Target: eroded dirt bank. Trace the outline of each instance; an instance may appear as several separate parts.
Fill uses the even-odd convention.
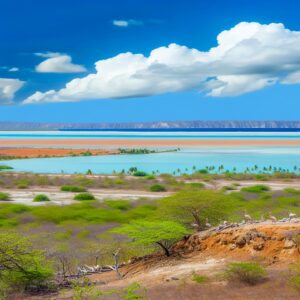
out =
[[[300,295],[287,284],[290,267],[300,259],[298,248],[294,240],[295,235],[300,233],[300,223],[279,223],[273,224],[268,221],[257,224],[251,224],[219,231],[207,231],[193,234],[184,238],[173,247],[173,255],[168,258],[158,253],[147,257],[134,259],[128,264],[121,268],[121,273],[125,276],[121,280],[116,278],[115,272],[91,275],[90,279],[104,289],[118,288],[126,286],[133,282],[138,282],[147,288],[149,299],[162,299],[166,300],[187,299],[294,299],[300,299]],[[266,267],[268,274],[267,280],[255,286],[227,282],[221,275],[228,263],[235,261],[258,261]],[[208,276],[209,282],[202,284],[198,284],[192,281],[193,273]]]

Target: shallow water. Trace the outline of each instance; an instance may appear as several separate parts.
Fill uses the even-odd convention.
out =
[[[238,147],[232,148],[226,147],[204,148],[198,149],[194,148],[186,149],[176,152],[170,152],[150,154],[128,155],[108,155],[96,156],[74,157],[22,159],[0,162],[0,164],[8,165],[13,167],[15,171],[42,173],[84,173],[89,169],[96,174],[110,174],[114,171],[119,172],[123,170],[127,171],[131,167],[136,167],[139,169],[150,173],[157,170],[161,173],[178,173],[182,172],[189,173],[193,172],[193,167],[197,169],[203,169],[207,166],[216,166],[216,172],[221,164],[225,167],[221,171],[231,171],[235,168],[238,172],[244,172],[247,167],[251,170],[257,164],[258,171],[270,166],[294,171],[294,167],[297,166],[297,172],[299,172],[300,164],[300,147]]]

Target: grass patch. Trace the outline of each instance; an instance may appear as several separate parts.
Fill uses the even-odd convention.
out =
[[[270,188],[268,186],[264,185],[253,185],[255,186],[244,187],[240,190],[243,192],[256,193],[260,193],[270,191]]]
[[[162,192],[166,191],[166,188],[162,185],[158,184],[154,184],[150,186],[149,190],[152,192]]]
[[[84,201],[95,200],[95,197],[90,193],[79,193],[81,194],[77,194],[74,198],[74,200],[80,201]]]
[[[33,202],[46,202],[50,201],[49,197],[47,195],[43,194],[39,194],[35,196],[33,200]]]
[[[195,273],[194,273],[192,277],[192,281],[197,282],[195,283],[202,284],[208,282],[208,277],[203,275],[199,275]]]
[[[292,188],[285,188],[284,191],[291,194],[296,195],[300,195],[300,190],[299,190]]]
[[[132,207],[129,201],[125,200],[105,200],[104,203],[111,208],[123,211],[129,210]]]
[[[9,201],[10,199],[10,197],[8,193],[0,192],[0,201]]]
[[[62,191],[67,192],[74,192],[79,193],[86,192],[86,188],[78,186],[74,186],[66,185],[67,186],[63,186],[59,189]]]
[[[290,286],[291,286],[295,289],[300,293],[300,262],[299,262],[295,264],[294,264],[291,269],[291,274],[288,281],[289,281]]]
[[[234,263],[230,263],[227,267],[225,271],[225,275],[228,281],[229,280],[230,280],[242,282],[250,285],[254,285],[260,282],[266,277],[267,273],[264,267],[259,264],[255,262],[236,262]]]

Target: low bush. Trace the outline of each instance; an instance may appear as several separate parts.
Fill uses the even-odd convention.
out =
[[[244,187],[240,190],[243,192],[256,193],[260,193],[268,191],[270,191],[270,188],[268,186],[264,185],[253,185],[255,186]]]
[[[142,171],[137,171],[133,173],[133,176],[140,177],[144,177],[148,175],[146,172]]]
[[[95,198],[92,194],[88,193],[79,193],[81,194],[77,194],[74,198],[74,200],[82,201],[95,200]]]
[[[158,184],[154,184],[150,186],[150,191],[153,192],[162,192],[166,191],[166,188],[162,185]]]
[[[254,285],[261,281],[265,278],[267,274],[266,271],[263,266],[255,262],[238,262],[234,263],[230,263],[227,267],[225,273],[226,278],[229,280],[233,280],[242,282],[250,285]]]
[[[10,197],[8,193],[0,192],[0,201],[9,201],[10,199]]]
[[[45,202],[50,201],[50,200],[47,195],[41,194],[39,194],[35,196],[33,200],[33,202]]]
[[[60,190],[66,192],[75,192],[79,193],[86,192],[86,188],[78,186],[69,186],[65,185],[67,186],[62,186]]]
[[[28,183],[24,183],[26,182],[17,184],[17,188],[20,189],[24,189],[28,188]]]

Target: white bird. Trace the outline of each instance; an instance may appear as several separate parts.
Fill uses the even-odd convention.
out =
[[[248,214],[247,213],[245,209],[244,218],[246,222],[248,222],[246,221],[251,222],[252,221],[252,217]]]
[[[206,220],[205,227],[210,228],[213,226],[208,222],[208,218],[206,218]]]
[[[272,222],[276,222],[277,220],[278,219],[274,216],[270,214],[272,213],[269,213],[269,218]]]
[[[191,226],[192,227],[196,229],[199,229],[199,225],[195,223],[190,224]]]
[[[229,222],[225,220],[223,223],[224,225],[228,225],[229,223]]]
[[[289,214],[289,219],[291,220],[293,218],[297,217],[297,215],[295,213],[291,212]]]

